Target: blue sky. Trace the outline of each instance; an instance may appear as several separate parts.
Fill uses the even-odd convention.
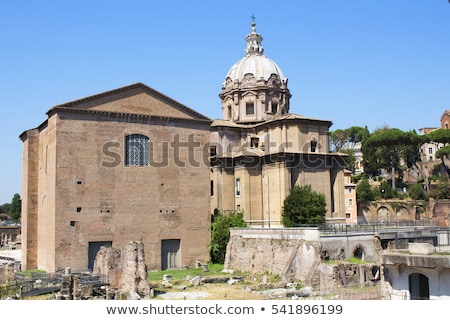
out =
[[[446,0],[344,0],[226,1],[184,1],[106,0],[26,1],[2,1],[0,8],[0,95],[2,114],[0,120],[0,203],[10,202],[15,192],[21,194],[22,144],[18,137],[23,131],[36,127],[46,119],[46,112],[53,106],[138,82],[143,83],[211,118],[221,118],[219,94],[222,82],[229,68],[245,54],[245,37],[251,30],[251,16],[256,15],[257,30],[263,37],[264,53],[278,64],[287,78],[292,97],[291,112],[314,118],[333,121],[332,130],[354,126],[367,126],[370,131],[385,125],[405,130],[439,126],[442,113],[450,107],[450,3]]]

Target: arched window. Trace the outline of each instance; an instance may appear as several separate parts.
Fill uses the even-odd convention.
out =
[[[133,134],[125,136],[125,166],[147,166],[149,163],[149,138],[146,136],[138,134]]]

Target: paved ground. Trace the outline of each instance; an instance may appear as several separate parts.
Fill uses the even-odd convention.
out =
[[[178,300],[176,299],[191,300],[206,299],[211,295],[207,292],[168,292],[170,293],[166,293],[158,295],[158,297],[167,300]]]

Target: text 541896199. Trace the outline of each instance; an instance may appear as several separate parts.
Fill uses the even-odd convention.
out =
[[[271,313],[274,314],[297,315],[308,315],[315,314],[319,315],[336,314],[343,314],[343,306],[339,304],[283,304],[279,305],[274,303],[271,307]]]

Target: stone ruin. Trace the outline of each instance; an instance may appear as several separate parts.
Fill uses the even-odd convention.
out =
[[[16,270],[15,263],[13,262],[0,262],[0,284],[6,284],[15,281],[15,274]]]
[[[94,264],[93,274],[108,274],[110,278],[110,288],[118,290],[132,299],[150,298],[151,287],[148,278],[148,271],[145,263],[144,244],[140,241],[132,241],[122,250],[106,246],[102,247],[97,254]]]

